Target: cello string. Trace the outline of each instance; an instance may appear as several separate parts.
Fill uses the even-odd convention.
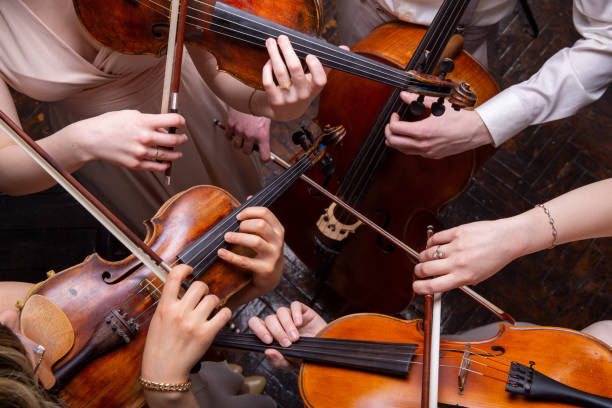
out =
[[[370,144],[365,148],[364,157],[359,162],[351,181],[348,201],[353,205],[361,199],[371,182],[375,169],[379,167],[387,148],[384,142],[385,128],[379,126],[375,137],[371,137]],[[439,49],[445,37],[444,31],[451,29],[454,23],[449,16],[453,16],[457,14],[461,7],[460,2],[454,2],[452,9],[442,10],[443,15],[441,19],[448,21],[436,34],[434,29],[434,39],[428,41],[429,45],[433,42],[433,47],[426,46],[425,49]],[[407,110],[407,105],[402,102],[397,92],[397,99],[392,106],[394,111],[402,110],[404,115]],[[392,112],[385,112],[386,122],[387,124]],[[402,105],[397,107],[398,103]],[[445,1],[444,5],[448,4]]]
[[[373,177],[372,173],[380,164],[387,149],[384,140],[384,134],[385,124],[389,122],[389,118],[394,111],[407,110],[406,106],[400,98],[399,92],[394,92],[392,95],[393,100],[389,102],[379,116],[373,128],[378,130],[367,139],[363,149],[360,149],[360,157],[355,159],[356,166],[351,173],[345,176],[347,184],[347,191],[343,192],[346,196],[348,202],[354,205],[361,199],[365,191],[369,186]],[[426,43],[423,49],[436,49],[441,47],[441,43],[445,36],[444,32],[452,28],[453,23],[449,17],[457,13],[457,4],[455,1],[453,9],[448,9],[448,2],[444,2],[445,9],[440,11],[442,20],[446,22],[437,30],[433,26],[433,32],[427,31],[423,39]],[[415,59],[420,59],[419,55],[413,55],[411,62]],[[345,213],[344,220],[351,217]]]
[[[358,60],[360,64],[352,63],[361,67],[363,71],[353,70],[349,69],[350,65],[342,65],[342,62],[349,61],[336,55],[332,55],[324,52],[319,49],[310,47],[298,42],[294,42],[294,49],[304,52],[303,48],[308,51],[318,51],[329,57],[340,59],[335,60],[319,55],[320,61],[335,63],[353,73],[365,72],[369,69],[368,74],[379,78],[383,78],[399,87],[410,85],[422,85],[422,81],[415,79],[413,75],[407,72],[390,67],[384,64],[379,64],[357,54],[350,54],[351,57]],[[266,33],[243,25],[221,17],[216,17],[217,19],[224,20],[237,26],[257,31],[265,35],[262,37],[226,27],[217,23],[209,22],[209,26],[218,26],[224,30],[228,30],[263,41],[271,36]],[[161,15],[165,15],[164,13],[144,3],[146,1],[166,10],[167,8],[153,0],[136,0],[140,3]],[[226,33],[219,33],[257,46],[262,46],[261,43],[250,41],[242,37],[232,36]],[[193,23],[186,23],[195,27],[200,30],[206,30],[217,33],[215,30]],[[341,55],[344,52],[333,46],[329,46],[326,48]],[[189,19],[199,21],[207,21],[188,14]],[[213,14],[194,9],[203,14],[213,16]],[[294,37],[294,40],[305,41],[309,41],[302,38]],[[387,76],[381,75],[380,70],[387,71]],[[364,65],[364,63],[371,65],[370,67]],[[292,34],[284,32],[288,35]]]

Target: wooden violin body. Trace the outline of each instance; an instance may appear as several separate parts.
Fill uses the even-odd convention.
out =
[[[376,123],[393,91],[391,87],[332,70],[320,98],[318,121],[319,125],[345,126],[347,135],[340,147],[328,149],[335,163],[335,173],[327,182],[327,188],[413,248],[422,249],[424,245],[424,233],[427,225],[437,225],[436,218],[441,208],[460,194],[467,186],[474,173],[493,152],[493,148],[485,147],[439,160],[427,159],[417,156],[408,156],[384,146],[384,127],[389,120],[382,120],[376,129]],[[366,227],[355,224],[357,220],[344,214],[337,208],[330,213],[328,200],[298,182],[272,208],[286,228],[286,242],[309,267],[316,270],[322,259],[316,240],[338,251],[328,279],[333,288],[352,303],[369,311],[396,313],[405,308],[412,300],[413,264],[404,252],[390,244],[375,232]],[[399,68],[406,66],[426,29],[404,23],[388,23],[379,27],[354,47],[353,51]],[[481,65],[466,52],[462,52],[454,58],[455,70],[447,76],[455,81],[468,82],[478,97],[478,105],[495,95],[499,90],[495,82]],[[309,171],[308,176],[320,183],[326,182],[319,165]],[[371,130],[383,132],[373,145],[367,146]],[[330,232],[345,234],[336,240],[327,238]],[[358,163],[364,164],[359,171],[353,172],[350,167]],[[299,205],[308,201],[308,206]]]
[[[65,384],[59,384],[61,398],[69,405],[75,407],[138,407],[144,404],[141,388],[137,382],[140,371],[142,354],[150,317],[155,309],[154,304],[159,295],[160,282],[133,255],[119,262],[108,262],[93,254],[82,263],[61,272],[44,282],[34,293],[45,297],[59,307],[69,319],[75,334],[74,344],[68,353],[54,365],[53,372],[67,370],[91,343],[92,338],[98,333],[113,340],[117,332],[107,328],[106,320],[117,311],[119,315],[129,312],[131,319],[143,314],[136,319],[140,327],[127,344],[120,338],[119,345],[100,357],[93,353],[93,357],[79,373]],[[146,242],[165,260],[174,260],[179,253],[230,213],[239,203],[224,190],[210,186],[197,186],[172,197],[147,224]],[[217,260],[201,278],[217,296],[224,301],[247,284],[250,278],[247,273]],[[45,333],[32,333],[42,337],[40,345],[53,340],[45,337]],[[124,329],[120,323],[113,321],[119,329]]]
[[[93,37],[102,44],[119,52],[131,54],[148,54],[158,56],[164,55],[167,46],[170,2],[164,0],[164,6],[150,0],[74,0],[75,9],[83,24]],[[244,46],[246,42],[207,30],[211,23],[211,12],[217,2],[209,0],[189,2],[189,16],[186,23],[185,40],[189,43],[196,44],[208,50],[216,57],[219,69],[230,73],[249,86],[261,87],[261,69],[269,57],[265,48]],[[309,35],[316,36],[322,27],[321,8],[318,0],[273,0],[230,0],[223,3],[249,12],[261,17]]]
[[[612,398],[612,349],[600,341],[588,335],[568,329],[548,327],[519,327],[500,324],[499,333],[490,339],[479,341],[442,341],[440,355],[439,406],[478,407],[553,407],[575,406],[558,403],[538,402],[505,391],[509,365],[512,361],[527,365],[532,361],[536,370],[562,383],[589,393]],[[337,407],[397,407],[408,408],[421,406],[421,383],[423,335],[420,326],[420,320],[405,321],[387,316],[370,314],[359,314],[343,317],[331,323],[319,333],[319,337],[419,344],[414,362],[407,377],[395,377],[350,369],[307,363],[302,365],[299,378],[300,390],[305,406],[314,408]],[[470,365],[467,373],[463,393],[458,390],[458,372],[468,344]]]

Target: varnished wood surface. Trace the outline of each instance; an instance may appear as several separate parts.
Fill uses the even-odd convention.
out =
[[[373,220],[386,228],[391,233],[419,251],[424,246],[426,225],[438,223],[435,217],[441,207],[463,191],[477,168],[491,151],[490,147],[476,150],[439,160],[404,155],[391,149],[386,153],[372,184],[357,207]],[[348,238],[334,265],[330,278],[331,286],[352,303],[366,310],[388,313],[397,313],[406,307],[412,299],[412,262],[399,248],[387,249],[389,244],[376,233],[363,226]],[[346,172],[392,91],[391,87],[333,70],[320,99],[318,119],[320,125],[345,126],[347,133],[341,146],[329,148],[337,170],[327,187],[335,193],[342,179],[346,180]],[[329,201],[310,190],[300,183],[290,189],[272,208],[286,227],[286,241],[306,264],[315,269],[319,262],[315,252],[314,238],[317,221],[329,205]],[[399,68],[405,67],[426,29],[406,24],[390,23],[380,27],[353,48],[356,52]],[[455,59],[455,70],[448,77],[457,82],[467,81],[478,96],[480,104],[498,92],[497,86],[484,69],[468,54],[463,53]],[[309,176],[322,183],[324,179],[319,168],[309,171]],[[307,207],[300,204],[308,201]],[[299,207],[299,216],[294,212]]]
[[[155,309],[154,301],[140,285],[146,279],[153,280],[153,275],[147,268],[141,267],[130,274],[126,273],[140,263],[132,255],[121,261],[109,262],[93,254],[82,263],[59,273],[48,280],[36,292],[58,305],[69,319],[75,333],[74,345],[68,354],[54,366],[54,371],[63,366],[80,353],[91,338],[97,326],[102,323],[112,310],[119,310],[126,305],[122,312],[135,308],[130,317],[143,313],[141,328],[136,337],[128,344],[99,358],[89,365],[61,391],[62,398],[73,407],[136,407],[142,405],[142,392],[136,381],[140,372],[142,352],[150,318]],[[238,205],[237,201],[221,188],[208,186],[196,186],[175,196],[163,205],[148,225],[147,243],[169,264],[173,264],[178,254],[226,216]],[[200,278],[209,285],[210,293],[215,294],[223,301],[246,285],[250,279],[245,272],[218,261]]]
[[[485,373],[500,380],[496,380],[473,373],[468,374],[464,393],[460,396],[457,386],[457,368],[441,366],[439,381],[439,403],[477,408],[522,407],[571,407],[566,404],[533,402],[505,391],[505,383],[511,360],[529,366],[529,361],[534,361],[536,370],[556,380],[584,391],[607,397],[612,397],[612,349],[587,335],[567,329],[540,327],[517,327],[501,324],[498,334],[491,339],[469,343],[473,353],[494,354],[500,357],[486,357],[472,356],[471,370]],[[415,352],[415,363],[406,379],[348,369],[311,364],[303,365],[300,372],[300,391],[306,407],[313,408],[341,407],[350,408],[372,407],[407,408],[420,407],[423,337],[417,320],[407,321],[381,315],[361,314],[343,317],[333,322],[318,335],[325,337],[421,344]],[[441,341],[441,364],[456,366],[460,364],[466,342],[452,341]],[[443,349],[461,350],[460,354],[450,352]],[[503,352],[496,351],[496,347],[503,347]],[[479,362],[494,368],[483,367]]]

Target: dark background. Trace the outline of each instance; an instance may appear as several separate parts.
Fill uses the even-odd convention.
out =
[[[476,175],[465,192],[442,212],[441,221],[448,227],[478,220],[499,218],[514,215],[574,188],[612,176],[612,120],[610,116],[612,97],[609,90],[601,100],[582,110],[571,118],[529,128],[501,147]],[[475,287],[477,291],[522,321],[580,329],[595,321],[612,318],[612,239],[607,238],[567,244],[519,259],[491,278]],[[47,191],[24,197],[0,196],[0,276],[2,280],[41,281],[48,270],[58,271],[81,262],[89,254],[97,252],[106,259],[121,259],[127,252],[66,194],[57,187]],[[571,45],[578,37],[571,20],[572,1],[539,0],[530,2],[541,32],[537,38],[531,38],[524,16],[518,9],[501,23],[498,37],[489,41],[499,57],[490,67],[503,88],[528,78],[549,57],[562,47]],[[264,316],[295,299],[309,302],[317,285],[311,273],[287,249],[285,274],[277,290],[240,308],[235,314],[234,322],[238,330],[246,330],[248,317],[255,315]],[[239,357],[246,374],[263,374],[269,379],[266,391],[284,407],[301,406],[297,384],[297,374],[276,371],[258,354],[247,354]],[[455,290],[444,295],[443,331],[451,333],[496,320],[492,315]],[[43,106],[23,96],[14,94],[23,126],[31,136],[41,137],[49,133]],[[326,286],[315,306],[328,320],[355,310]],[[273,124],[273,149],[286,156],[292,148],[286,138],[294,127],[311,124],[308,116],[287,125]],[[326,38],[334,41],[335,19],[334,0],[326,0]],[[418,298],[405,317],[418,317],[422,307]]]

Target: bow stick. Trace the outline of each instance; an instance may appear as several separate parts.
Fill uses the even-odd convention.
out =
[[[170,271],[170,267],[149,247],[112,213],[70,174],[63,169],[57,162],[2,111],[0,109],[0,130],[2,130],[36,162],[59,184],[88,211],[99,221],[148,268],[164,283],[166,279],[166,273]]]
[[[185,24],[187,15],[187,0],[172,0],[169,35],[162,96],[161,114],[178,112],[178,94],[180,86],[180,82],[183,52]],[[171,162],[165,173],[166,184],[170,186],[171,182],[172,164]],[[176,128],[173,127],[168,130],[170,134],[176,133]]]

